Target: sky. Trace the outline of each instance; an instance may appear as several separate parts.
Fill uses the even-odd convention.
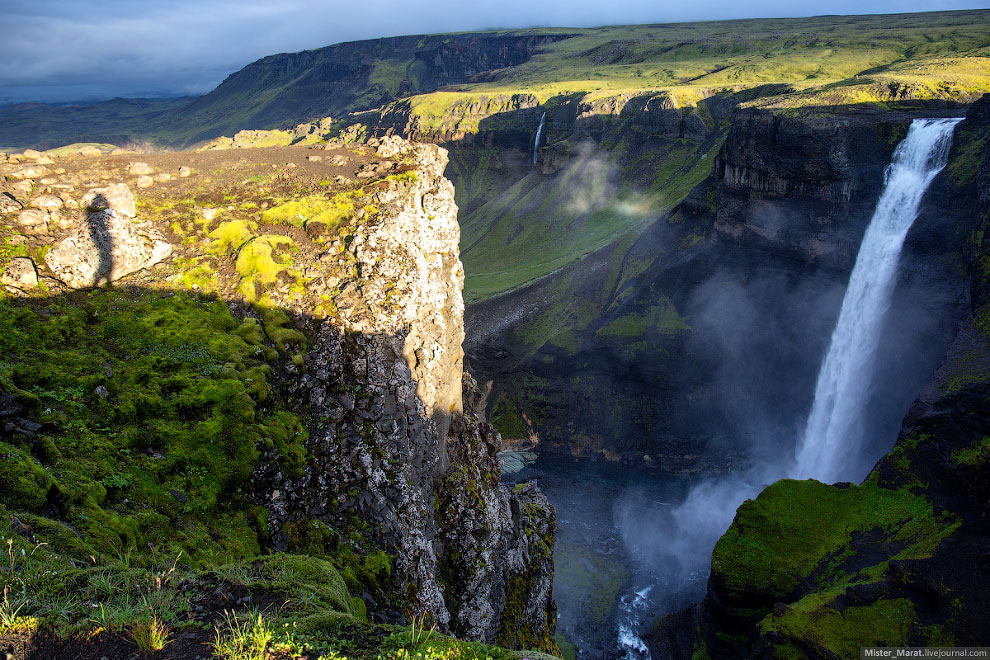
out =
[[[902,12],[980,8],[982,3],[965,0],[777,0],[676,0],[484,0],[469,2],[461,0],[0,0],[0,104],[25,101],[63,102],[128,97],[176,96],[207,93],[228,75],[264,55],[316,48],[344,41],[408,34],[545,26],[584,27],[606,25],[742,18]]]

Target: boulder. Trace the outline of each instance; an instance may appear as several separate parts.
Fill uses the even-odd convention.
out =
[[[40,209],[60,209],[63,205],[63,201],[59,196],[46,194],[47,195],[41,195],[32,199],[31,204],[33,206]]]
[[[78,228],[55,245],[45,256],[45,261],[54,274],[70,288],[81,288],[94,286],[118,280],[130,274],[157,264],[171,254],[172,246],[162,235],[149,224],[136,224],[126,217],[109,209],[89,214]]]
[[[147,188],[151,187],[154,183],[154,179],[150,176],[146,175],[142,175],[136,179],[135,184],[138,188]]]
[[[0,283],[22,289],[33,288],[38,285],[38,275],[34,263],[30,258],[24,257],[16,257],[11,260],[7,267],[0,276]]]
[[[103,154],[99,148],[92,146],[84,146],[79,149],[79,154],[83,156],[91,157],[96,156],[100,156]]]
[[[180,178],[184,178],[188,177],[192,175],[193,171],[190,167],[186,166],[181,166],[178,171],[178,175]]]
[[[22,205],[18,200],[8,193],[0,193],[0,213],[12,213],[21,209]]]
[[[19,212],[17,218],[17,223],[26,230],[37,230],[41,228],[46,228],[48,219],[48,213],[42,210],[36,209],[24,209]]]
[[[21,180],[37,178],[43,176],[48,173],[48,169],[42,165],[35,164],[31,165],[17,165],[7,168],[2,173],[8,177],[15,180]]]
[[[136,214],[135,201],[132,193],[127,185],[123,183],[119,183],[110,186],[92,189],[82,198],[82,204],[87,210],[92,212],[112,209],[118,214],[133,218]]]
[[[145,162],[132,162],[129,169],[129,173],[132,175],[151,175],[155,169]]]

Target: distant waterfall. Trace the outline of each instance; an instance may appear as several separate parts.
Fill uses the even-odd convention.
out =
[[[848,285],[826,357],[819,372],[813,406],[797,456],[797,477],[832,482],[846,477],[843,458],[857,443],[862,424],[862,414],[871,381],[873,364],[884,316],[890,304],[899,257],[907,232],[917,216],[921,199],[930,182],[945,165],[954,127],[960,119],[919,119],[913,121],[907,136],[896,148],[891,165],[887,169],[885,186],[864,237]]]
[[[545,122],[546,112],[543,112],[536,134],[534,142],[532,165],[536,166],[539,154],[539,148],[541,137]]]

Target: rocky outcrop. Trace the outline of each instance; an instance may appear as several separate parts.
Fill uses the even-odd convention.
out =
[[[366,599],[373,616],[393,621],[407,611],[430,616],[443,629],[471,639],[553,651],[554,607],[551,590],[554,519],[551,507],[535,487],[512,492],[498,482],[501,468],[496,455],[502,444],[498,433],[463,402],[481,400],[473,381],[463,373],[462,269],[458,256],[458,228],[452,186],[443,176],[447,153],[438,147],[388,139],[380,146],[379,153],[411,163],[415,174],[404,187],[378,190],[375,200],[383,219],[368,226],[349,243],[357,277],[344,285],[334,300],[336,312],[312,328],[313,346],[301,357],[307,367],[302,375],[287,375],[284,386],[311,423],[306,449],[309,459],[295,474],[279,470],[277,461],[264,462],[255,475],[255,491],[266,508],[274,548],[291,550],[328,542],[313,529],[333,529],[364,553],[384,552],[389,574]]]
[[[860,239],[871,216],[876,199],[883,184],[883,173],[898,140],[905,135],[910,118],[862,116],[810,116],[788,117],[757,109],[737,112],[715,169],[718,179],[714,231],[719,238],[757,250],[765,250],[810,263],[850,270],[855,259]]]
[[[155,265],[168,257],[172,251],[172,246],[158,230],[147,224],[135,223],[132,219],[135,209],[133,197],[125,184],[119,184],[109,189],[90,191],[83,203],[95,210],[86,214],[85,220],[72,232],[53,246],[45,255],[45,261],[57,278],[70,288],[84,288],[117,281],[128,275]]]

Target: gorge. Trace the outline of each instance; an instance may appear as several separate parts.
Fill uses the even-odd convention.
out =
[[[12,552],[0,638],[13,652],[120,658],[140,615],[165,616],[181,638],[154,658],[179,657],[258,618],[286,648],[261,657],[468,658],[846,658],[871,645],[957,646],[985,643],[987,530],[987,223],[990,218],[990,10],[900,15],[484,32],[387,38],[263,58],[198,99],[0,108],[0,145],[2,175],[3,356],[0,360],[0,529]]]

